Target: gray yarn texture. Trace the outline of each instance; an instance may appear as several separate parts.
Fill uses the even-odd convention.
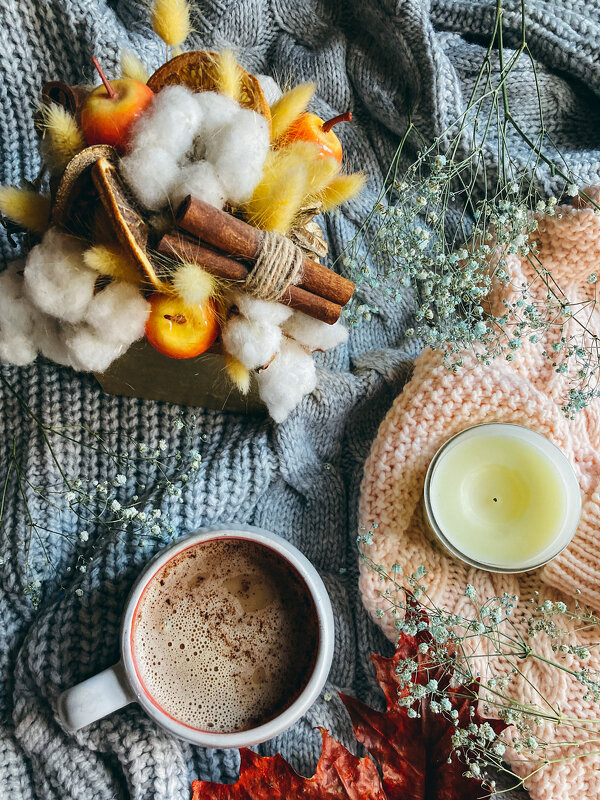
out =
[[[103,395],[93,377],[43,362],[19,369],[3,365],[1,374],[46,426],[84,425],[76,437],[93,446],[97,434],[117,453],[135,455],[139,443],[153,449],[164,438],[169,452],[199,450],[202,466],[182,488],[181,501],[161,488],[159,469],[145,462],[118,492],[123,503],[139,490],[146,507],[159,508],[173,530],[164,544],[198,528],[235,522],[262,526],[294,542],[318,568],[331,594],[337,623],[335,659],[324,694],[294,728],[257,749],[264,755],[280,751],[302,774],[312,774],[320,748],[319,724],[353,747],[350,723],[336,692],[352,693],[371,703],[382,702],[367,654],[390,649],[363,610],[357,588],[356,515],[362,467],[380,422],[409,376],[418,345],[403,334],[412,323],[412,296],[392,305],[373,290],[358,301],[376,301],[382,311],[351,331],[349,343],[320,358],[320,387],[280,426],[257,418]],[[89,527],[88,553],[94,556],[85,573],[77,570],[77,548],[56,530],[76,540],[81,528],[60,497],[49,503],[32,488],[42,487],[49,498],[61,476],[38,427],[4,383],[0,389],[0,486],[7,489],[0,543],[0,799],[187,800],[193,777],[231,782],[237,778],[238,756],[234,751],[197,749],[167,735],[134,704],[75,734],[67,734],[56,719],[56,700],[61,691],[118,660],[118,631],[124,600],[138,572],[163,544]],[[429,137],[441,133],[463,107],[489,38],[494,2],[481,0],[207,0],[196,4],[195,31],[187,47],[234,47],[245,67],[283,80],[318,81],[314,110],[325,118],[351,108],[356,121],[339,128],[349,169],[364,169],[371,179],[366,194],[325,223],[333,257],[351,238],[368,212],[406,124],[409,105],[418,128]],[[135,0],[0,0],[0,182],[16,184],[35,177],[40,165],[32,114],[44,80],[59,78],[74,83],[91,80],[90,59],[95,53],[115,73],[121,48],[134,49],[152,69],[162,63],[164,47],[148,26],[148,3]],[[600,135],[600,4],[595,0],[531,0],[527,5],[529,40],[535,59],[548,128],[583,183],[598,182]],[[120,469],[100,452],[75,441],[55,440],[56,457],[70,477],[112,482]],[[524,58],[510,80],[518,120],[528,130],[537,101],[530,66]],[[27,593],[28,516],[24,497],[34,519],[46,527],[30,538],[29,563],[46,575],[36,608]],[[520,4],[510,0],[505,3],[504,37],[507,47],[519,46]],[[3,233],[0,244],[5,260],[18,256]],[[20,466],[22,494],[9,463],[13,451]],[[177,428],[178,417],[190,430]]]

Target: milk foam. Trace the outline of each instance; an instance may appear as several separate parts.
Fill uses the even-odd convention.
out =
[[[169,561],[145,590],[138,605],[134,622],[133,651],[139,676],[153,700],[172,717],[195,728],[212,732],[231,732],[249,729],[273,718],[292,702],[308,680],[317,648],[317,625],[312,602],[302,581],[283,559],[268,548],[240,539],[224,539],[195,545]]]

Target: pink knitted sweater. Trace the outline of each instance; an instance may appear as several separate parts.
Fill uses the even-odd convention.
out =
[[[505,593],[521,597],[514,620],[526,634],[523,618],[529,598],[562,600],[572,607],[575,595],[579,602],[600,611],[600,398],[570,421],[561,412],[567,381],[542,354],[543,344],[526,344],[511,364],[500,357],[485,367],[466,354],[464,368],[453,374],[443,366],[440,353],[425,350],[417,360],[412,378],[383,421],[365,467],[360,504],[360,524],[379,523],[374,542],[367,553],[376,562],[389,568],[399,562],[408,575],[421,565],[427,569],[426,585],[435,604],[470,617],[474,609],[465,595],[466,584],[471,582],[482,600]],[[562,449],[576,470],[583,496],[581,524],[570,546],[543,569],[518,575],[499,575],[477,570],[450,557],[426,538],[419,505],[427,467],[439,446],[452,435],[478,422],[511,421],[541,432]],[[572,304],[595,297],[595,286],[588,282],[589,274],[600,270],[600,217],[583,204],[558,207],[556,217],[542,217],[536,237],[543,265],[550,270]],[[594,800],[600,796],[600,755],[572,758],[579,751],[575,745],[556,747],[550,756],[558,762],[544,767],[525,783],[534,800]],[[600,705],[584,699],[583,686],[562,670],[548,667],[536,659],[522,661],[523,673],[565,717],[600,719]],[[381,585],[376,574],[362,563],[360,585],[365,606],[372,614],[384,605],[379,596]],[[546,724],[537,729],[538,740],[569,742],[599,737],[576,728]],[[575,632],[572,637],[591,650],[592,657],[586,664],[591,670],[600,670],[600,650],[592,646],[599,632]],[[531,279],[531,266],[515,256],[510,262],[514,286]],[[533,767],[510,748],[505,755],[515,773],[525,777]],[[539,653],[555,661],[548,637],[537,637],[532,643]],[[540,701],[523,680],[517,691],[524,702]],[[387,615],[377,621],[391,640],[394,636],[393,619]],[[591,309],[588,327],[600,336],[600,312]],[[543,284],[539,279],[531,290],[543,302],[545,293]],[[564,664],[579,669],[580,661],[565,654]],[[492,299],[498,309],[503,298],[498,296]],[[587,192],[600,197],[599,188]],[[600,752],[596,744],[585,749]],[[479,664],[483,676],[487,665]]]

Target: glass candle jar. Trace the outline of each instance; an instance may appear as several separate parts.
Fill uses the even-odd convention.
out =
[[[471,427],[450,438],[437,452],[427,470],[423,496],[423,507],[425,523],[438,541],[454,556],[471,565],[491,572],[514,573],[535,569],[550,561],[568,545],[576,530],[581,512],[581,492],[574,470],[565,455],[543,435],[524,427],[508,423],[487,423]]]

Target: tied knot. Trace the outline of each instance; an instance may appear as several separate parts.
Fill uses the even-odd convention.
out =
[[[289,287],[299,282],[302,272],[303,255],[301,249],[288,238],[279,232],[273,231],[264,231],[255,265],[245,281],[245,289],[254,296],[265,301],[279,301],[285,294]]]

